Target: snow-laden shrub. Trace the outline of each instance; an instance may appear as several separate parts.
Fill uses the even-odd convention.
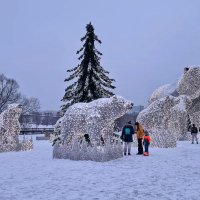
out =
[[[149,106],[152,102],[153,102],[157,100],[170,95],[177,96],[177,90],[176,92],[177,86],[178,79],[177,81],[171,84],[166,84],[161,86],[152,93],[148,101]]]
[[[178,84],[177,90],[180,95],[185,95],[189,96],[192,100],[200,97],[200,68],[199,66],[195,66],[193,67],[189,67],[188,69],[183,75],[179,81]]]
[[[194,124],[198,127],[200,127],[200,119],[199,115],[200,111],[200,67],[197,66],[186,67],[183,74],[175,83],[171,84],[166,84],[160,87],[153,92],[148,101],[149,105],[141,114],[146,116],[149,111],[148,117],[143,117],[142,122],[146,128],[146,126],[150,128],[149,130],[154,129],[155,132],[163,132],[168,131],[170,135],[176,132],[180,137],[177,139],[184,140],[190,140],[191,136],[188,132],[189,124]],[[171,96],[179,98],[184,95],[187,96],[187,107],[184,113],[177,115],[177,112],[173,112],[167,105],[169,111],[164,107],[166,107],[164,98],[171,98]],[[155,105],[159,104],[160,101],[163,101],[162,106],[155,108]],[[151,118],[155,121],[156,125],[152,125],[151,123],[148,123],[149,120],[152,121]],[[171,123],[173,116],[171,115],[175,116],[175,126]],[[167,126],[162,124],[168,124]],[[156,141],[156,147],[158,144]],[[153,126],[153,128],[150,127]],[[163,129],[163,131],[160,130]]]
[[[111,143],[111,138],[113,137],[114,127],[114,121],[118,118],[125,114],[128,110],[132,109],[133,103],[119,96],[114,96],[110,98],[103,98],[93,101],[89,103],[78,103],[73,105],[69,107],[62,118],[58,120],[55,127],[54,150],[53,154],[54,158],[67,158],[75,160],[81,159],[101,161],[105,161],[113,159],[120,157],[118,152],[120,151],[121,147],[115,143]],[[91,146],[87,146],[87,148],[83,145],[80,146],[80,142],[86,133],[89,137]],[[105,142],[105,145],[100,145],[102,137]]]
[[[58,143],[54,145],[53,154],[53,158],[63,159],[80,160],[88,160],[100,162],[103,162],[119,158],[123,156],[123,150],[122,145],[123,144],[114,142],[112,143],[108,141],[106,143],[98,145],[95,143],[92,145],[89,144],[84,140],[81,142],[75,139],[69,144],[70,143],[58,144]]]
[[[19,140],[20,127],[19,118],[22,111],[22,109],[21,105],[17,104],[10,104],[7,109],[0,114],[0,152],[16,151],[23,150],[28,150],[34,146],[29,143],[32,143],[32,141],[23,141],[21,144]]]
[[[194,123],[199,129],[200,125],[200,109],[198,112],[192,113],[190,115],[190,119],[193,125]]]
[[[159,99],[150,104],[147,108],[140,112],[137,118],[137,122],[138,120],[142,125],[144,129],[148,130],[152,137],[152,146],[161,147],[176,147],[176,141],[181,137],[181,133],[185,131],[186,128],[187,130],[187,110],[191,103],[190,99],[187,96],[183,95],[178,97],[169,96]]]
[[[154,131],[152,128],[151,133],[151,145],[152,147],[167,148],[172,148],[176,147],[178,138],[179,138],[179,135],[172,132],[171,131],[160,128],[156,128]]]
[[[21,141],[19,146],[19,150],[25,151],[33,149],[33,143],[32,139],[27,139],[24,137],[22,141]]]
[[[101,137],[101,136],[105,138],[113,136],[114,125],[114,121],[118,118],[122,116],[129,110],[133,108],[133,103],[119,96],[114,96],[110,98],[103,98],[93,101],[89,103],[77,103],[69,107],[62,118],[60,127],[61,131],[61,135],[63,140],[67,139],[70,136],[74,136],[81,137],[87,133],[90,137],[91,141],[98,141]]]

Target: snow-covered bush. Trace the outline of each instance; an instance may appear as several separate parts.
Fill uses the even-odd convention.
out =
[[[125,114],[128,110],[132,109],[133,103],[119,96],[114,96],[110,98],[103,98],[93,101],[89,103],[78,103],[70,106],[67,110],[62,118],[59,123],[59,128],[60,134],[59,138],[61,138],[60,142],[54,146],[54,152],[53,154],[54,158],[68,158],[72,159],[76,156],[76,161],[82,155],[83,149],[87,149],[83,156],[90,160],[103,161],[114,159],[123,155],[117,153],[121,147],[118,147],[122,144],[111,143],[111,138],[113,137],[114,127],[114,121],[118,118]],[[91,146],[87,146],[87,148],[80,146],[81,141],[85,134],[89,135]],[[101,143],[101,137],[103,138],[104,144]],[[91,154],[87,156],[85,154]],[[99,155],[102,158],[98,158]]]
[[[185,131],[183,130],[188,128],[187,127],[187,110],[189,107],[191,103],[190,99],[186,96],[182,95],[178,97],[169,96],[159,99],[150,104],[147,108],[140,112],[137,118],[137,122],[138,120],[142,125],[144,129],[148,130],[152,137],[152,146],[161,147],[176,147],[176,141],[181,137],[180,133]]]
[[[190,97],[193,100],[200,97],[200,68],[199,66],[195,66],[193,67],[189,67],[188,69],[179,80],[177,90],[180,95],[186,95]]]
[[[102,136],[104,139],[109,138],[113,136],[114,124],[115,119],[120,117],[133,107],[133,103],[119,96],[114,96],[110,98],[103,98],[93,101],[89,103],[78,103],[73,105],[69,107],[62,118],[60,127],[61,135],[61,139],[64,140],[68,139],[68,138],[76,136],[78,138],[88,134],[90,138],[91,142],[98,142]]]
[[[33,149],[33,142],[31,137],[31,139],[27,139],[24,137],[22,141],[20,143],[19,148],[20,146],[19,150],[25,151]]]
[[[189,109],[188,112],[190,119],[191,123],[197,125],[195,126],[200,127],[200,67],[196,66],[192,67],[189,67],[187,71],[184,73],[182,77],[179,81],[177,91],[180,93],[178,94],[183,94],[188,96],[191,98],[192,102],[192,104]]]
[[[103,162],[119,158],[123,156],[123,150],[122,145],[123,144],[114,142],[112,144],[111,142],[107,140],[104,145],[97,145],[96,142],[93,146],[89,144],[84,140],[81,142],[75,139],[69,144],[69,143],[60,144],[56,143],[54,146],[53,153],[53,158],[63,159],[80,160],[88,160],[100,162]]]
[[[200,127],[200,114],[199,116],[200,110],[200,66],[192,66],[190,67],[186,67],[183,74],[175,83],[171,84],[167,84],[160,87],[153,92],[148,101],[149,104],[147,108],[139,115],[138,120],[140,120],[144,123],[144,127],[148,127],[151,131],[152,128],[153,139],[154,137],[154,132],[155,132],[167,135],[170,134],[178,133],[179,135],[178,139],[185,140],[189,140],[191,137],[187,131],[189,123],[194,124],[198,127]],[[167,105],[166,98],[171,99],[173,95],[173,97],[181,98],[185,96],[187,100],[185,103],[185,108],[180,113],[180,109],[178,112],[173,110],[173,105]],[[147,122],[155,120],[155,125]],[[173,118],[176,120],[174,124],[171,123]],[[157,146],[164,146],[156,142],[155,142]],[[153,141],[157,141],[156,135]],[[156,106],[160,104],[160,101],[162,106]],[[178,104],[180,108],[181,103],[178,103]],[[165,145],[168,146],[175,146],[173,145]],[[169,132],[166,134],[165,132]]]
[[[162,86],[161,86],[153,92],[148,101],[149,106],[152,102],[153,102],[161,98],[171,95],[176,96],[177,94],[176,87],[177,89],[177,81],[171,84],[166,84]]]
[[[52,142],[52,146],[53,146],[57,143],[60,144],[61,142],[61,128],[62,116],[56,123],[54,126],[54,130],[53,134],[50,135],[50,142]]]
[[[10,104],[7,109],[0,114],[0,152],[15,151],[23,150],[27,150],[31,148],[34,145],[30,145],[30,142],[32,141],[23,141],[23,145],[19,140],[20,126],[19,119],[22,109],[21,105],[17,104]]]
[[[190,114],[190,118],[191,122],[197,126],[198,127],[200,127],[200,111],[193,113]]]

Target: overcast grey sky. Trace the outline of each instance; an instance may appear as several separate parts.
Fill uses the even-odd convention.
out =
[[[103,0],[100,1],[90,0],[0,0],[0,73],[4,73],[7,77],[16,79],[20,86],[20,91],[24,94],[30,97],[37,97],[41,103],[42,109],[54,110],[60,108],[61,103],[60,99],[64,96],[64,90],[67,86],[64,80],[67,75],[66,70],[77,66],[79,63],[78,57],[75,52],[83,46],[80,38],[86,33],[85,26],[91,21],[95,28],[95,32],[103,44],[95,46],[103,53],[101,61],[102,66],[111,73],[108,77],[116,79],[115,86],[117,87],[115,93],[123,96],[133,101],[136,105],[141,104],[145,105],[150,94],[158,87],[163,84],[175,81],[182,74],[184,66],[191,65],[198,65],[200,57],[200,0]]]

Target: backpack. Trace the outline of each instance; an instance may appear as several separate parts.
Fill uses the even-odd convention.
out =
[[[198,133],[198,131],[197,127],[192,127],[191,129],[191,133]]]
[[[130,135],[131,131],[130,128],[125,128],[125,135]]]

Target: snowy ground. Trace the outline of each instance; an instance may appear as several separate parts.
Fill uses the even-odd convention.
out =
[[[34,141],[34,150],[25,152],[0,153],[0,200],[80,200],[93,200],[91,199],[118,200],[155,200],[153,199],[161,200],[200,200],[200,144],[190,144],[190,142],[179,142],[177,148],[171,149],[150,149],[151,153],[149,157],[140,156],[136,155],[136,148],[133,148],[132,155],[104,163],[100,163],[89,161],[76,161],[52,159],[52,148],[48,141]]]

